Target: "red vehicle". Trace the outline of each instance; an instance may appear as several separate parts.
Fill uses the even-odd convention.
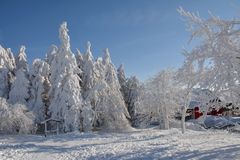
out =
[[[206,114],[216,116],[218,115],[218,111],[214,108],[213,107],[211,111]]]
[[[203,115],[203,114],[204,113],[200,112],[199,107],[195,107],[194,110],[194,114],[193,112],[194,116],[194,119],[197,119]]]

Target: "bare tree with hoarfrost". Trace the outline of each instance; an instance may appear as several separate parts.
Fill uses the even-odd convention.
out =
[[[61,46],[58,50],[52,61],[50,71],[51,74],[50,79],[52,86],[50,93],[51,101],[50,107],[49,107],[52,118],[59,119],[63,120],[64,130],[66,132],[76,130],[80,128],[80,112],[82,108],[81,89],[79,82],[79,76],[80,70],[77,66],[75,57],[71,51],[70,46],[70,39],[68,34],[67,23],[63,22],[60,27],[59,32],[59,37],[61,42]]]
[[[182,97],[181,99],[183,100],[181,104],[180,103],[182,115],[181,119],[181,123],[182,133],[185,133],[186,129],[185,123],[186,111],[189,105],[190,105],[191,97],[192,92],[194,88],[198,83],[200,79],[199,78],[201,77],[198,77],[198,72],[194,71],[193,66],[191,65],[187,67],[183,67],[179,69],[176,76],[179,84],[183,86],[182,89]],[[183,66],[189,65],[187,64],[190,62],[186,61],[185,61]]]
[[[153,117],[158,117],[159,125],[160,125],[160,129],[169,129],[170,127],[170,120],[172,120],[177,109],[179,105],[178,98],[178,94],[179,90],[178,85],[176,85],[175,75],[175,71],[171,70],[163,70],[156,75],[152,78],[147,81],[144,86],[144,94],[141,95],[140,100],[141,98],[140,105],[140,109],[138,109],[138,112],[143,113],[147,115],[151,115]]]
[[[228,95],[232,102],[239,103],[239,77],[240,74],[239,65],[240,50],[239,46],[240,42],[239,33],[239,28],[240,24],[239,20],[223,20],[218,17],[214,16],[210,13],[210,19],[203,19],[198,15],[185,11],[181,7],[178,10],[180,14],[186,18],[188,30],[191,32],[191,39],[196,38],[202,40],[200,44],[191,51],[189,52],[185,51],[185,61],[187,61],[182,68],[183,70],[187,70],[190,68],[196,72],[194,78],[199,81],[197,83],[198,87],[211,90],[213,95],[216,97]],[[205,116],[206,115],[208,108],[206,108]],[[188,81],[191,81],[192,75]]]
[[[160,120],[160,128],[163,129],[169,129],[169,108],[167,107],[172,107],[168,104],[172,102],[172,97],[173,95],[171,93],[173,89],[170,87],[173,87],[173,84],[171,84],[171,72],[166,71],[162,71],[152,80],[154,81],[152,81],[156,88],[157,94],[159,112]]]

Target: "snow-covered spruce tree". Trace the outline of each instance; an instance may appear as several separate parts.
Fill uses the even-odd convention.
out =
[[[48,50],[47,54],[46,55],[45,61],[46,61],[50,66],[54,58],[57,53],[58,49],[57,46],[53,45],[51,45]]]
[[[28,78],[27,78],[25,70],[22,68],[21,68],[17,70],[15,74],[15,78],[11,87],[11,89],[9,95],[9,101],[11,104],[20,103],[26,105],[28,104],[28,101],[30,97],[30,83]]]
[[[35,113],[36,117],[36,122],[38,122],[38,123],[44,120],[48,117],[46,111],[48,108],[48,101],[49,95],[48,97],[48,92],[50,88],[49,80],[48,79],[50,70],[50,66],[45,62],[39,59],[35,59],[30,70],[30,78],[32,86],[31,91],[32,99],[31,97],[30,106],[32,107],[31,110]]]
[[[5,50],[0,44],[0,97],[4,97],[7,98],[9,97],[9,93],[12,81],[13,81],[13,72],[15,68],[15,61],[12,53],[10,48],[9,50],[9,48]]]
[[[28,72],[29,71],[27,59],[27,56],[25,52],[26,48],[25,46],[21,46],[20,49],[19,53],[15,59],[17,60],[15,60],[16,62],[16,70],[18,70],[22,68],[25,72]]]
[[[128,78],[126,83],[125,90],[124,99],[127,106],[127,108],[131,118],[132,125],[135,126],[134,124],[136,120],[137,117],[136,116],[137,111],[136,111],[140,102],[140,96],[142,91],[142,87],[139,81],[136,76],[131,76],[133,77]]]
[[[85,100],[88,96],[89,92],[94,86],[96,82],[96,73],[94,63],[94,61],[91,50],[91,44],[89,41],[87,44],[87,50],[85,54],[84,55],[83,63],[82,78],[82,82],[83,96]]]
[[[120,85],[117,76],[115,68],[111,61],[110,55],[108,49],[105,49],[104,52],[105,52],[103,60],[103,64],[105,73],[104,76],[105,80],[103,81],[102,82],[102,92],[101,90],[102,95],[102,99],[101,101],[103,109],[104,124],[108,129],[119,130],[125,130],[129,128],[129,124],[127,118],[130,118],[129,114],[125,105],[122,95],[120,91]]]
[[[79,49],[77,49],[77,51],[75,55],[78,67],[82,70],[83,70],[84,60],[83,59],[83,55],[81,53]]]
[[[121,64],[117,70],[117,75],[120,86],[120,90],[124,99],[125,102],[127,106],[127,108],[129,108],[128,105],[129,98],[128,95],[129,91],[127,87],[127,78],[126,78],[123,64]]]
[[[119,82],[117,78],[116,70],[112,62],[111,61],[110,54],[108,49],[107,47],[104,51],[103,63],[105,70],[105,80],[110,87],[116,88],[116,90],[120,92],[120,86]]]
[[[87,50],[83,57],[82,66],[83,69],[82,76],[83,96],[86,104],[84,106],[82,115],[85,115],[86,119],[86,117],[89,125],[90,123],[92,128],[93,126],[95,131],[96,127],[101,127],[102,124],[98,123],[99,124],[95,123],[101,121],[97,115],[99,112],[99,97],[101,90],[102,81],[104,81],[104,69],[102,63],[102,61],[98,59],[95,63],[91,52],[91,45],[89,41],[87,44]],[[90,125],[89,127],[84,127],[88,130],[90,129]]]
[[[78,69],[79,67],[81,71],[83,71],[84,62],[83,57],[83,56],[78,48],[77,51],[75,55],[78,67]],[[80,72],[78,75],[80,78],[80,85],[82,89],[83,87],[83,81],[82,83],[83,76],[83,72]]]
[[[27,59],[24,46],[21,46],[19,54],[16,58],[16,63],[15,78],[12,84],[11,89],[9,93],[9,101],[11,104],[20,103],[24,105],[28,105],[28,101],[30,97],[30,82],[28,78],[28,70],[29,72],[28,66]]]
[[[121,87],[121,89],[120,89],[123,95],[124,95],[124,91],[126,84],[127,79],[126,78],[123,64],[121,64],[117,70],[117,75],[119,82],[119,83]]]
[[[126,105],[131,118],[131,122],[134,127],[136,125],[134,125],[136,118],[136,107],[139,103],[140,92],[141,88],[140,83],[136,77],[134,76],[127,79],[125,75],[125,73],[123,65],[121,64],[118,69],[117,72],[117,74],[120,86],[121,86],[120,90],[122,94]]]
[[[83,131],[88,132],[88,131],[92,131],[93,127],[94,123],[93,125],[94,120],[95,112],[92,108],[92,106],[89,101],[86,101],[84,105],[83,106],[81,114],[81,122],[80,124],[82,125],[80,129]]]
[[[9,60],[8,66],[10,67],[7,67],[12,69],[10,70],[13,70],[17,67],[16,66],[15,58],[11,50],[11,48],[7,48],[6,50],[8,54]]]
[[[50,71],[51,76],[50,77],[50,81],[52,85],[51,92],[50,90],[51,102],[50,107],[49,107],[52,118],[59,119],[63,120],[63,128],[65,132],[72,131],[76,130],[80,128],[80,112],[82,108],[81,89],[79,83],[79,76],[80,70],[77,66],[75,57],[71,51],[70,46],[70,39],[68,34],[67,23],[63,22],[60,27],[59,32],[59,36],[61,43],[61,45],[58,50],[52,61]]]

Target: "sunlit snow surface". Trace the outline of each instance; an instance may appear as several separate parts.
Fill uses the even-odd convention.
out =
[[[36,160],[40,159],[45,160],[91,159],[161,159],[165,160],[172,159],[202,159],[200,160],[209,159],[240,159],[240,134],[236,133],[229,133],[225,131],[197,131],[187,130],[186,134],[182,135],[179,129],[163,130],[159,130],[155,128],[136,130],[126,133],[108,133],[104,132],[84,133],[72,133],[56,136],[50,136],[46,138],[41,136],[32,135],[26,136],[0,136],[0,160],[9,159],[15,159],[28,160],[32,159]]]

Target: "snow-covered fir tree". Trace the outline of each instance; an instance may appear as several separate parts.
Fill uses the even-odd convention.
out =
[[[90,93],[88,93],[94,86],[96,82],[96,73],[94,63],[94,59],[92,55],[91,48],[91,44],[89,41],[87,44],[87,50],[85,54],[84,53],[83,65],[82,82],[83,90],[83,94],[84,100],[88,95]]]
[[[17,67],[16,66],[15,58],[12,51],[11,52],[11,48],[7,48],[6,50],[8,54],[9,59],[9,63],[8,64],[10,69],[11,67],[11,70],[13,70]]]
[[[45,61],[46,61],[50,66],[58,50],[57,46],[53,45],[51,45],[48,50],[48,51],[46,55]]]
[[[136,118],[136,108],[139,103],[140,94],[141,90],[141,86],[139,81],[138,80],[135,76],[129,77],[131,78],[126,78],[124,68],[122,64],[121,64],[118,69],[117,72],[118,79],[121,87],[120,90],[122,94],[126,105],[131,118],[132,125],[134,126],[134,125]]]
[[[70,48],[70,39],[68,34],[67,23],[65,22],[60,26],[59,33],[59,37],[62,45],[58,47],[52,45],[46,55],[45,61],[39,59],[35,59],[29,71],[25,46],[21,46],[19,53],[15,59],[10,49],[5,50],[1,46],[0,51],[0,71],[2,80],[1,89],[2,97],[8,98],[9,106],[15,106],[17,111],[18,110],[25,114],[30,114],[29,110],[33,111],[35,116],[30,116],[32,121],[35,117],[35,122],[39,123],[45,119],[50,118],[62,120],[63,124],[63,131],[67,132],[75,130],[90,131],[94,127],[99,127],[114,130],[125,130],[130,128],[128,120],[130,117],[129,113],[120,90],[121,86],[117,78],[116,70],[111,60],[108,49],[105,50],[104,58],[99,58],[95,61],[92,54],[90,41],[87,44],[87,50],[83,56],[78,49],[75,57]],[[16,112],[11,109],[10,113]]]
[[[120,86],[120,90],[121,92],[123,97],[126,104],[127,106],[127,96],[128,92],[127,83],[127,78],[126,78],[123,64],[121,64],[117,70],[117,75]]]
[[[78,67],[82,70],[83,70],[84,60],[83,61],[83,56],[79,49],[77,49],[77,51],[75,55]]]
[[[20,49],[19,53],[16,58],[16,70],[18,70],[22,68],[25,72],[28,72],[29,68],[28,67],[27,56],[25,52],[26,48],[25,46],[21,46]]]
[[[173,97],[175,96],[174,94],[175,88],[174,90],[173,75],[174,75],[172,71],[167,70],[163,70],[153,79],[152,84],[156,91],[157,100],[158,106],[157,106],[159,111],[160,127],[162,129],[169,129],[169,119],[170,117],[169,110],[175,110],[176,105],[173,105]]]
[[[127,106],[128,111],[131,117],[132,124],[133,124],[135,119],[136,119],[137,108],[140,102],[140,97],[142,89],[142,87],[139,81],[136,76],[131,76],[133,77],[128,78],[126,83],[125,96],[124,95],[125,102]]]
[[[130,119],[130,115],[129,114],[126,106],[124,102],[123,97],[120,91],[120,86],[119,82],[117,78],[116,70],[114,66],[111,61],[110,54],[108,49],[105,49],[104,52],[103,64],[105,72],[104,78],[105,80],[102,85],[103,86],[103,91],[104,95],[103,98],[102,103],[105,103],[105,108],[103,109],[104,115],[105,113],[104,119],[106,127],[110,128],[111,129],[125,129],[129,128],[129,123],[127,119],[127,118]]]
[[[125,85],[126,87],[126,78],[123,64],[121,64],[117,70],[117,74],[118,78],[121,88],[121,92],[124,93],[124,90],[123,92]]]
[[[67,23],[63,22],[60,27],[59,32],[59,36],[61,43],[61,45],[58,50],[52,61],[50,71],[51,77],[50,75],[50,80],[52,87],[50,92],[51,102],[49,109],[50,109],[51,117],[57,119],[63,120],[63,128],[65,132],[70,131],[76,130],[80,128],[80,112],[82,108],[81,88],[79,84],[79,76],[80,70],[77,66],[75,57],[71,51],[70,46],[70,38],[68,34]]]
[[[30,83],[28,78],[27,78],[25,70],[22,68],[21,68],[17,70],[15,74],[15,78],[11,87],[11,89],[9,93],[9,102],[13,104],[18,103],[20,103],[26,105],[28,104],[28,101],[30,97]]]
[[[0,97],[3,97],[8,98],[11,85],[12,82],[14,77],[13,76],[13,72],[15,68],[15,60],[11,51],[11,49],[4,49],[1,45],[0,48]]]
[[[46,119],[47,115],[46,116],[46,112],[48,105],[47,103],[46,103],[49,96],[48,97],[48,92],[50,88],[49,80],[48,79],[50,70],[50,66],[45,62],[39,59],[35,59],[30,70],[30,78],[32,86],[31,89],[31,95],[32,95],[31,99],[30,104],[32,108],[31,110],[36,114],[36,121],[39,122],[40,122]]]
[[[82,73],[84,64],[83,56],[78,48],[77,51],[75,55],[78,67],[79,69],[80,67],[81,72],[78,74],[80,78],[80,85],[82,89],[83,87],[83,80],[82,82],[83,76],[83,71]]]
[[[25,51],[25,46],[21,46],[20,51],[17,57],[16,58],[16,63],[15,78],[11,86],[11,89],[9,93],[9,102],[13,104],[18,103],[25,104],[23,105],[28,105],[28,102],[31,96],[30,95],[30,84],[28,72],[29,71],[28,66],[27,57]]]

